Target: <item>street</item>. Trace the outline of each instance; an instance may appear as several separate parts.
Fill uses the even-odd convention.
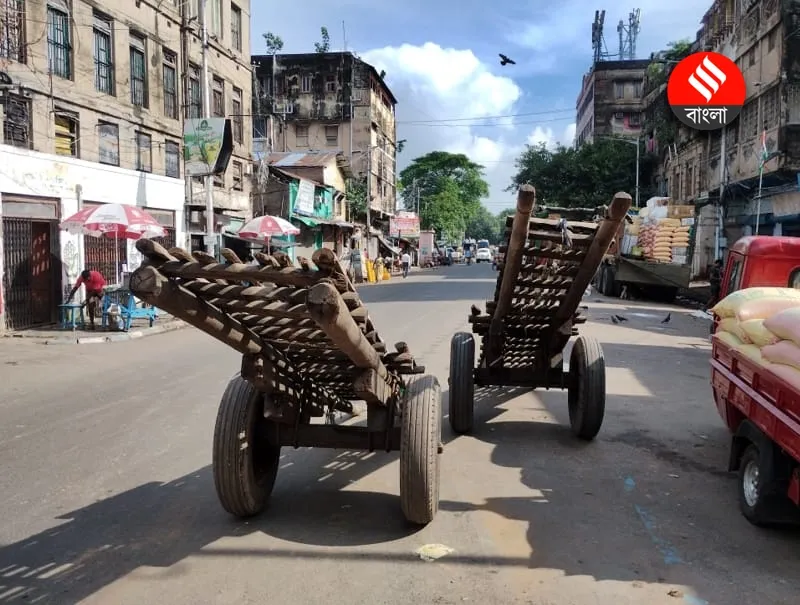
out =
[[[212,434],[220,395],[239,364],[239,355],[192,328],[142,339],[111,344],[46,346],[19,339],[0,340],[0,517],[0,603],[225,605],[259,603],[350,605],[490,603],[505,604],[724,605],[797,603],[800,580],[800,531],[756,529],[744,520],[737,507],[735,477],[725,472],[730,438],[714,407],[708,382],[708,326],[682,309],[589,296],[590,322],[581,330],[602,340],[606,357],[608,398],[605,423],[597,440],[587,444],[574,439],[568,429],[565,392],[478,391],[475,435],[454,438],[444,418],[440,514],[425,530],[409,530],[399,509],[396,454],[285,449],[269,511],[248,523],[231,518],[218,505],[210,470]],[[446,403],[450,337],[466,329],[470,305],[491,298],[496,275],[486,264],[440,268],[359,289],[385,341],[408,341],[416,358],[440,379]],[[425,545],[444,545],[444,556],[427,562],[416,552]],[[629,319],[618,326],[608,321],[611,312]],[[659,323],[671,311],[671,323]]]

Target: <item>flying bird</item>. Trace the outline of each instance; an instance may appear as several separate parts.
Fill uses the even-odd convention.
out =
[[[514,65],[516,65],[516,62],[505,55],[499,52],[499,56],[501,60],[500,62],[501,66],[504,66],[509,64]]]
[[[665,324],[670,322],[671,320],[671,313],[666,314],[668,315],[659,323]]]
[[[619,324],[620,322],[617,318],[616,316],[612,315],[610,318],[613,324]]]
[[[625,317],[620,315],[615,315],[614,317],[621,322],[624,322],[629,320]]]

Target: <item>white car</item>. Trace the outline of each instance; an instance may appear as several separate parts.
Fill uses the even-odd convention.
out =
[[[479,248],[476,252],[475,258],[476,262],[492,262],[492,254],[490,248]]]

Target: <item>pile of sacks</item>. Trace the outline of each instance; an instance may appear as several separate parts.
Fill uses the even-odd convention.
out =
[[[789,288],[759,287],[736,291],[723,299],[711,310],[719,319],[718,329],[714,337],[722,341],[796,388],[800,391],[800,290]]]
[[[647,258],[663,262],[671,262],[674,248],[686,248],[689,243],[689,231],[691,227],[682,227],[680,219],[663,218],[642,226],[639,232],[638,244],[643,250],[643,255]]]

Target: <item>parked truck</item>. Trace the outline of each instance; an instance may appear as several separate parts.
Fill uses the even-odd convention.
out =
[[[711,382],[713,396],[717,410],[732,434],[728,471],[738,471],[738,499],[741,512],[752,523],[759,526],[785,522],[796,523],[800,517],[800,435],[800,389],[715,335],[712,339]],[[724,270],[721,291],[722,297],[741,289],[764,286],[800,288],[800,238],[756,236],[742,238],[730,249]]]
[[[668,218],[678,221],[685,227],[689,227],[689,244],[680,248],[680,254],[676,254],[667,260],[648,257],[637,240],[636,226],[641,227],[642,221],[632,216],[620,226],[617,236],[595,277],[595,286],[599,293],[609,296],[619,297],[626,292],[645,298],[662,302],[672,302],[680,290],[689,287],[695,250],[696,233],[694,208],[690,206],[667,206]]]

